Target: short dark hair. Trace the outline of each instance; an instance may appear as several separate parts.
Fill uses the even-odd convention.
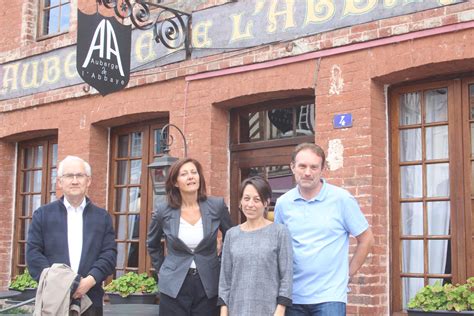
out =
[[[293,151],[291,158],[291,163],[295,163],[295,160],[298,153],[304,150],[310,150],[322,159],[322,164],[321,168],[325,166],[326,156],[324,151],[319,145],[312,143],[302,143],[298,145],[297,145]]]
[[[199,175],[198,201],[203,201],[207,199],[205,179],[204,178],[202,166],[196,159],[190,158],[182,158],[174,163],[170,168],[165,184],[165,187],[168,204],[173,208],[177,208],[181,207],[182,201],[181,194],[179,190],[176,186],[178,175],[179,177],[179,172],[182,166],[187,163],[193,163],[195,166]]]
[[[256,190],[263,204],[264,203],[268,203],[269,205],[271,198],[272,194],[272,190],[270,185],[267,180],[263,178],[260,176],[253,176],[242,181],[241,185],[240,186],[240,196],[239,200],[241,200],[243,196],[243,193],[245,189],[248,185],[252,185]],[[265,217],[267,213],[267,210],[265,210]]]

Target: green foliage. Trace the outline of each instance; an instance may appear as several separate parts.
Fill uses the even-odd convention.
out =
[[[9,288],[15,290],[19,291],[23,291],[28,288],[37,288],[38,284],[31,276],[28,271],[28,269],[24,269],[26,270],[22,274],[15,276],[11,283],[10,282]]]
[[[454,285],[450,284],[441,285],[439,281],[436,281],[434,285],[427,285],[418,292],[415,297],[411,299],[408,305],[408,308],[413,309],[421,309],[425,311],[445,310],[452,311],[457,311],[474,310],[474,276],[468,279],[466,284],[458,284]]]
[[[129,272],[114,280],[106,286],[104,288],[105,291],[111,293],[119,293],[122,297],[126,297],[134,293],[157,293],[157,284],[154,278],[149,276],[145,273],[139,274],[133,272]]]

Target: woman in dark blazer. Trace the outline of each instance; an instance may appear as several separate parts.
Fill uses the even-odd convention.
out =
[[[152,264],[158,274],[160,295],[160,316],[179,316],[198,315],[207,316],[218,315],[217,299],[220,264],[217,248],[217,238],[219,229],[224,237],[227,230],[232,226],[227,206],[222,198],[206,197],[206,187],[201,165],[196,159],[186,158],[176,162],[171,168],[166,181],[166,201],[157,198],[148,234],[147,247],[152,260]],[[164,257],[163,236],[166,242],[167,254]]]

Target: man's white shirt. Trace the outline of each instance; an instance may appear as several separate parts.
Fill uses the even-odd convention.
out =
[[[78,274],[78,270],[81,258],[83,242],[83,212],[86,205],[86,200],[85,198],[79,206],[75,208],[70,204],[66,197],[64,199],[64,204],[67,210],[67,229],[68,245],[70,264],[71,269]]]

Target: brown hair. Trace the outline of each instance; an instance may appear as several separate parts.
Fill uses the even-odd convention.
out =
[[[177,208],[181,207],[182,201],[181,193],[176,185],[180,170],[183,165],[187,163],[193,163],[195,166],[199,175],[198,201],[203,201],[207,199],[205,179],[204,180],[203,170],[201,165],[196,159],[190,158],[184,158],[175,162],[171,167],[165,183],[165,187],[168,204],[173,208]]]
[[[272,194],[272,190],[270,185],[267,180],[259,176],[254,176],[243,180],[240,186],[240,200],[242,199],[244,190],[245,190],[246,186],[251,185],[255,188],[262,202],[267,204],[267,207],[270,203],[270,202]],[[269,210],[265,209],[264,216],[266,217],[268,211]]]
[[[291,158],[291,163],[295,163],[295,160],[298,153],[304,150],[310,150],[322,159],[322,164],[321,168],[325,166],[326,156],[324,150],[318,145],[311,143],[302,143],[298,145],[297,145],[293,151]]]

